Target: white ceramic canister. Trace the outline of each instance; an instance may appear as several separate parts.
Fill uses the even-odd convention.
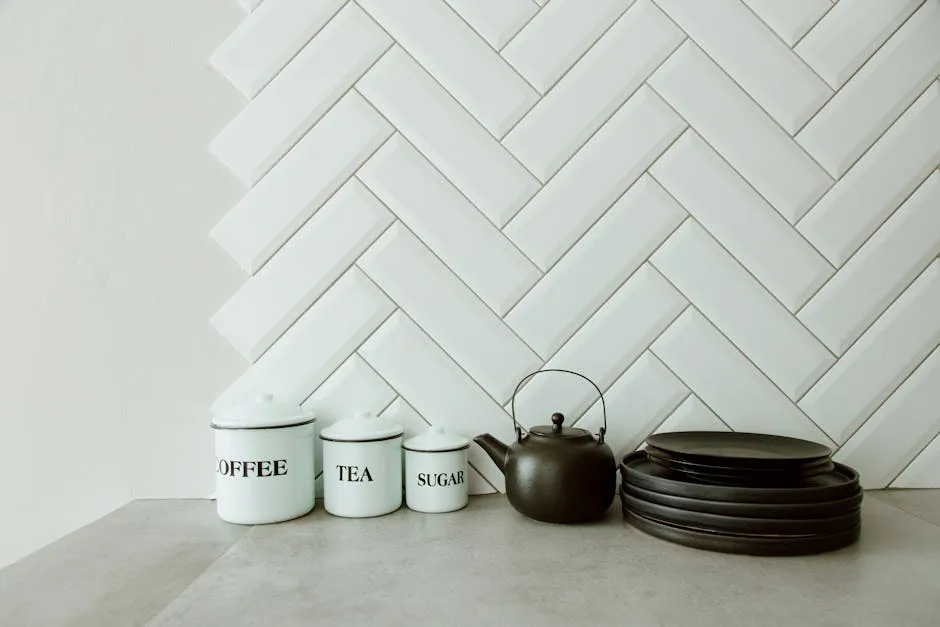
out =
[[[323,464],[322,480],[325,509],[332,515],[357,518],[383,515],[397,510],[402,505],[402,457],[401,448],[403,427],[387,419],[374,417],[371,413],[362,412],[326,427],[321,432]]]
[[[405,452],[405,495],[407,507],[415,511],[433,513],[449,512],[461,509],[468,504],[468,457],[469,441],[465,438],[445,432],[442,427],[434,425],[427,432],[406,440],[403,444]]]
[[[262,394],[251,400],[237,404],[216,415],[211,424],[215,434],[217,516],[226,521],[241,524],[267,524],[297,518],[310,512],[315,507],[315,475],[314,460],[315,416],[296,405],[276,401],[271,394]]]

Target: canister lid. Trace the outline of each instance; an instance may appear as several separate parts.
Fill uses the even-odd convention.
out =
[[[377,441],[389,439],[399,436],[403,433],[403,426],[384,418],[376,417],[370,412],[358,412],[351,417],[340,420],[323,429],[320,435],[320,439],[332,441],[359,442]]]
[[[292,403],[277,401],[271,393],[262,393],[250,399],[239,402],[228,407],[215,416],[210,426],[217,429],[261,429],[295,426],[315,422],[314,414]]]
[[[433,425],[425,433],[415,436],[407,440],[403,443],[403,447],[408,450],[426,452],[443,452],[461,450],[469,447],[469,440],[460,436],[446,432],[441,425]]]

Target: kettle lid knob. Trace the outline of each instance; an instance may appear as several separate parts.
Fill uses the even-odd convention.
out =
[[[563,414],[557,412],[552,414],[551,418],[553,425],[552,429],[554,433],[559,433],[562,429],[562,425],[565,419]]]

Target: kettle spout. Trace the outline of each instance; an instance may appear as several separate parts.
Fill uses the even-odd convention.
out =
[[[509,450],[508,446],[488,433],[477,436],[474,440],[488,455],[493,461],[500,471],[504,473],[505,463]]]

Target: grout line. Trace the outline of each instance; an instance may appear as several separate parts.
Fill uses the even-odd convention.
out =
[[[866,337],[872,328],[907,291],[913,283],[929,270],[932,262],[928,262],[928,264],[912,278],[901,292],[887,304],[884,308],[860,334],[842,351],[838,360],[832,364],[824,371],[820,374],[815,383],[794,402],[800,403],[805,397],[826,375],[831,369],[853,349],[856,344]]]
[[[550,91],[569,74],[571,70],[577,66],[585,56],[595,48],[607,34],[623,17],[635,4],[635,2],[630,2],[629,6],[620,11],[617,16],[604,28],[594,40],[590,42],[586,49],[575,58],[558,78],[541,93],[546,94]]]
[[[790,398],[778,385],[772,378],[768,375],[735,343],[690,300],[688,308],[693,309],[700,316],[725,339],[731,347],[753,367],[766,381],[770,383],[793,408],[801,414],[825,436],[834,442],[835,440],[829,436],[828,432],[821,428],[815,420],[811,417],[797,404],[799,402]],[[670,279],[651,262],[651,264],[663,278],[675,289],[685,297],[684,293],[675,286]],[[818,384],[818,378],[814,385]]]
[[[792,46],[781,37],[774,28],[756,13],[746,1],[739,3],[744,6],[745,10],[749,12],[762,24],[770,31],[771,35],[779,41],[791,54],[796,59],[797,63],[801,64],[820,80],[822,84],[833,92],[837,89],[832,87],[824,78],[817,73],[815,69],[811,66],[799,55],[793,49],[796,44]],[[819,19],[816,20],[810,30],[827,14],[831,11],[834,5],[830,5]],[[824,100],[828,101],[831,95]]]
[[[798,230],[800,225],[818,204],[840,181],[844,179],[865,156],[880,143],[883,138],[892,130],[909,111],[914,104],[929,91],[934,84],[935,80],[931,80],[912,100],[889,125],[884,131],[880,133],[860,155],[849,166],[845,171],[827,192],[817,200],[814,204],[793,226]],[[860,248],[877,232],[877,228],[859,244],[858,248]],[[879,225],[879,228],[897,210],[897,206]],[[899,207],[908,199],[913,192],[910,192],[898,206]],[[929,177],[933,169],[932,167],[927,173],[924,180]],[[916,186],[919,187],[923,182],[923,180]],[[857,248],[853,253],[857,252]]]
[[[327,376],[323,377],[320,383],[315,386],[299,404],[301,406],[309,400],[312,396],[329,378],[333,376],[352,355],[358,352],[361,347],[380,329],[381,329],[388,320],[399,308],[394,307],[391,312],[380,321],[352,351],[334,368],[330,372]],[[371,278],[367,276],[371,283]],[[390,298],[390,302],[394,303]]]
[[[934,174],[934,169],[931,169],[925,178],[918,183],[912,191],[907,194],[894,210],[893,210],[880,222],[873,232],[862,241],[856,249],[839,267],[835,274],[829,277],[792,315],[798,316],[802,311],[823,288],[828,285],[840,270],[848,265],[878,233],[886,223],[900,211],[910,199],[927,181]],[[891,306],[906,290],[913,281],[913,279],[904,286],[900,293],[884,305],[884,310]],[[874,322],[874,320],[859,333],[859,337],[866,332]],[[845,354],[849,348],[847,348],[840,354]],[[919,271],[915,276],[915,278],[921,274]],[[929,267],[930,262],[926,263]]]
[[[508,417],[510,416],[503,408],[501,404],[472,376],[466,370],[450,353],[443,348],[433,336],[429,333],[406,311],[399,306],[395,311],[399,312],[405,317],[447,357],[466,377],[472,384],[475,387],[481,391]],[[376,286],[391,302],[395,302],[387,292],[379,285],[369,277]],[[381,376],[378,369],[374,366],[363,355],[363,359]],[[362,345],[355,350],[358,352]],[[365,270],[359,269],[365,274]],[[389,315],[389,319],[395,312]],[[384,325],[388,318],[382,324]]]
[[[639,351],[635,358],[629,361],[623,368],[616,370],[611,382],[607,386],[603,387],[602,392],[606,394],[647,352],[651,352],[650,348],[671,326],[685,311],[688,307],[687,303],[655,336],[653,339],[648,342],[646,347]],[[587,406],[574,420],[569,426],[573,426],[584,417],[584,415],[599,401],[594,401]],[[692,390],[687,385],[687,389]]]
[[[882,43],[875,48],[871,53],[867,55],[854,71],[838,86],[832,86],[833,92],[827,100],[823,102],[816,112],[808,119],[794,132],[793,136],[794,140],[805,128],[835,97],[868,63],[896,34],[919,10],[925,4],[926,0],[923,0],[885,39]],[[795,49],[796,43],[794,47],[794,52],[799,56]]]
[[[940,346],[940,340],[938,340],[923,358],[919,359],[910,372],[903,376],[899,382],[892,387],[890,392],[885,397],[882,401],[878,403],[872,410],[868,411],[862,421],[844,440],[843,444],[851,439],[871,418],[876,413],[881,409],[884,404],[888,402],[906,382]]]
[[[623,108],[628,102],[646,86],[649,87],[648,80],[654,74],[668,61],[687,39],[683,37],[646,76],[635,88],[625,95],[620,103],[599,124],[595,130],[588,134],[586,138],[577,145],[568,157],[564,159],[551,175],[543,181],[540,177],[535,177],[544,187],[548,186],[555,177],[564,170],[567,165],[592,141]],[[503,137],[504,140],[520,122],[528,117],[537,106],[538,102],[532,109],[515,124]],[[507,224],[526,207],[522,205],[506,223]]]
[[[426,69],[399,44],[392,46],[389,50],[397,48],[411,60],[426,75],[465,113],[471,118],[472,122],[481,128],[488,136],[494,140],[495,144],[537,183],[541,183],[541,180],[537,177],[511,152],[503,146],[498,138],[481,122]],[[361,77],[353,84],[353,89],[368,102],[384,119],[389,120],[386,116],[379,111],[379,107],[374,104],[360,91],[356,87],[363,77]],[[526,116],[535,105],[534,103],[527,112],[520,117],[520,120]],[[397,127],[389,122],[395,130],[400,132]]]
[[[543,274],[537,264],[520,248],[509,238],[503,234],[501,228],[488,217],[466,194],[419,149],[406,135],[396,128],[390,140],[397,135],[421,156],[430,167],[439,174],[450,187],[485,219],[487,223],[493,226],[497,233],[507,240],[510,245],[525,259],[530,263],[539,274]],[[378,199],[379,195],[363,179],[358,176],[359,169],[353,175]],[[383,203],[397,219],[398,215],[383,201]],[[383,117],[390,126],[395,127],[380,111],[379,115]],[[371,103],[366,97],[362,96],[366,101]]]
[[[742,262],[698,220],[687,209],[690,219],[694,220],[725,254],[729,256],[734,263],[740,267],[756,282],[758,287],[769,295],[773,300],[777,304],[823,347],[836,361],[839,357],[809,329],[784,305],[772,291],[757,278],[747,266]],[[686,208],[657,180],[653,174],[649,175],[660,184],[666,191],[681,207]]]
[[[822,14],[819,18],[815,20],[803,34],[791,45],[787,44],[790,49],[798,56],[803,59],[795,49],[809,33],[811,33],[835,7],[835,3],[831,3],[829,7]],[[835,91],[837,91],[838,87],[832,85],[824,80],[829,87]]]
[[[536,181],[541,181],[530,170],[509,151],[505,149],[500,142],[498,137],[484,124],[445,86],[399,42],[383,27],[380,25],[378,26],[395,42],[389,50],[397,48],[417,65],[421,70],[425,74],[455,103],[478,125],[522,168]],[[537,98],[525,113],[520,116],[520,119],[526,115],[542,98]],[[362,78],[361,75],[353,85],[354,88]],[[541,94],[535,89],[535,93],[540,96]],[[357,3],[358,7],[358,0],[351,0]]]
[[[940,432],[938,432],[923,445],[899,471],[885,484],[885,489],[889,488],[891,484],[899,478],[934,442],[940,440]],[[940,523],[932,523],[939,526],[940,526]]]
[[[255,359],[249,360],[252,365],[261,360],[273,347],[279,341],[293,328],[300,319],[304,317],[311,308],[319,302],[326,293],[331,290],[338,281],[348,274],[349,271],[355,263],[355,261],[348,265],[321,291],[320,296],[315,299],[297,315],[293,316],[293,320],[275,337],[267,343],[267,346],[258,355]],[[308,219],[312,218],[327,202],[355,176],[352,175],[325,201],[320,206]],[[390,224],[381,231],[373,241],[373,243],[383,236],[395,223],[398,220],[393,220]],[[269,260],[289,242],[300,229],[299,229],[290,236],[283,243],[269,258]],[[395,214],[386,208],[393,217]],[[267,265],[267,261],[258,271]],[[377,196],[375,199],[381,203]],[[250,280],[253,276],[257,276],[257,273],[248,279]],[[301,228],[308,222],[305,221]],[[371,243],[366,249],[371,248]]]
[[[803,147],[787,129],[757,101],[751,93],[747,90],[718,63],[704,48],[699,46],[691,37],[687,40],[693,45],[714,64],[721,74],[727,78],[746,96],[746,100],[755,105],[784,135],[789,142],[796,146],[803,155],[817,166],[823,174],[833,182],[836,180],[816,159],[813,155],[808,152]],[[825,101],[819,107],[825,106]]]
[[[499,50],[492,46],[480,32],[452,6],[450,2],[444,1],[445,9],[451,12],[461,21],[469,27],[472,32],[482,40],[484,44],[494,52],[500,59],[504,63],[520,78],[541,97],[542,92],[529,82],[527,78],[521,74],[518,70],[499,55]]]
[[[622,287],[646,265],[649,264],[649,259],[681,226],[688,219],[688,215],[680,221],[662,240],[650,254],[645,258],[617,284],[610,294],[603,299],[578,328],[577,327],[545,361],[546,364],[556,357],[574,338],[583,327],[590,322],[605,305],[616,296]]]
[[[683,402],[689,398],[694,397],[700,402],[723,424],[731,431],[735,430],[724,420],[714,408],[709,405],[706,401],[702,399],[700,395],[696,394],[691,386],[681,377],[656,353],[651,344],[648,351],[657,358],[658,361],[690,391],[689,395]],[[682,404],[680,403],[667,419],[675,413]],[[683,313],[686,311],[683,308]]]
[[[539,4],[533,0],[528,0],[533,4],[537,6],[536,10],[518,29],[502,46],[496,49],[501,56],[503,51],[522,31],[526,29],[529,25],[541,12],[544,8],[544,5]],[[504,56],[503,58],[508,63]]]
[[[432,255],[442,264],[449,274],[453,276],[465,288],[504,326],[530,351],[539,359],[542,359],[538,352],[534,350],[531,346],[508,325],[503,318],[496,313],[464,280],[460,275],[455,272],[438,256],[438,254],[425,244],[421,238],[417,236],[411,228],[401,220],[397,219],[386,231],[396,223],[400,224],[402,228],[406,230]],[[354,263],[362,272],[368,275],[368,273],[358,265],[358,259],[362,257],[361,254]],[[397,301],[393,298],[389,297],[392,302],[398,305]],[[416,322],[417,326],[424,331],[424,327]]]
[[[323,118],[333,111],[340,102],[353,90],[356,83],[361,77],[370,72],[394,45],[393,40],[360,74],[358,78],[350,84],[316,120],[312,122],[306,130],[302,133],[284,150],[282,155],[275,160],[261,175],[256,182],[249,186],[250,189],[255,187],[263,179],[306,137],[310,130],[317,126]],[[305,121],[297,126],[302,126],[307,123]],[[244,108],[247,109],[251,103]]]
[[[624,188],[583,230],[581,234],[570,244],[565,247],[565,249],[558,257],[544,272],[547,274],[558,265],[561,260],[565,258],[598,223],[604,216],[608,214],[612,207],[618,203],[643,177],[647,173],[649,168],[655,161],[672,147],[684,133],[685,128],[677,133],[676,137],[669,141],[667,145],[652,158],[647,166],[631,181],[627,184]]]
[[[270,78],[262,85],[258,89],[254,96],[242,95],[250,102],[257,98],[266,87],[282,73],[284,69],[305,49],[307,45],[327,27],[346,6],[345,0],[340,5],[317,30],[310,34],[304,43],[285,61],[281,65]],[[244,22],[248,21],[255,13],[252,11],[247,13]],[[213,50],[212,55],[220,47],[225,40]]]
[[[270,261],[279,252],[291,241],[298,232],[303,229],[312,218],[327,204],[333,199],[338,192],[344,188],[350,179],[354,177],[363,166],[394,136],[394,127],[392,127],[392,132],[381,141],[376,148],[363,158],[360,164],[348,175],[347,179],[337,186],[314,210],[303,222],[288,235],[284,237],[282,242],[269,254],[264,262],[250,274],[249,278],[258,274]]]
[[[653,86],[649,85],[650,89],[655,93],[672,109],[674,113],[685,121],[687,125],[687,131],[693,133],[724,163],[760,198],[781,218],[786,226],[796,232],[820,257],[834,271],[838,270],[822,252],[797,229],[797,225],[802,218],[795,223],[791,223],[763,194],[755,187],[753,183],[740,173],[736,167],[732,164],[714,147],[712,143],[695,129]],[[804,218],[819,200],[823,198],[837,181],[833,181],[829,188],[814,201],[812,206],[803,213]],[[654,167],[655,161],[650,167]],[[661,183],[664,188],[667,187]]]

